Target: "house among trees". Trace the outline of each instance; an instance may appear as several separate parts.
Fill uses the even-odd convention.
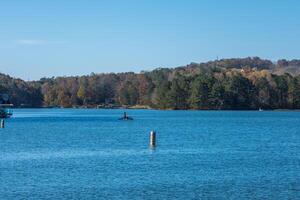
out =
[[[10,102],[8,94],[2,93],[4,94],[0,94],[0,107],[2,105],[3,106],[8,105],[6,106],[10,105]]]

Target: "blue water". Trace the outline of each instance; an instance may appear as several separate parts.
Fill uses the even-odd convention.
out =
[[[143,110],[128,110],[129,115],[134,117],[135,121],[121,121],[117,120],[122,114],[123,110],[84,110],[62,109],[15,109],[13,118],[6,120],[5,129],[0,129],[0,199],[147,199],[300,199],[300,112],[210,111],[165,111]],[[148,148],[150,130],[157,130],[157,147],[153,150]]]

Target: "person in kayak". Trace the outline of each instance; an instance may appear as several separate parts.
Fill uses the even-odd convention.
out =
[[[133,120],[133,118],[128,116],[126,112],[124,112],[123,117],[119,118],[119,120]]]

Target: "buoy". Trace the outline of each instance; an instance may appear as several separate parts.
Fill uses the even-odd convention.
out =
[[[150,134],[150,147],[153,148],[156,146],[156,132],[155,131],[151,131]]]
[[[2,129],[3,127],[4,129],[5,125],[4,119],[1,119],[0,126]]]

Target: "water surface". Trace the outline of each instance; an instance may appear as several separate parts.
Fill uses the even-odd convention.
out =
[[[126,111],[136,120],[130,121],[118,121],[124,110],[86,110],[64,109],[15,109],[13,118],[6,120],[5,129],[0,129],[0,199],[186,199],[300,199],[300,112],[268,112],[246,111],[172,111],[132,110]],[[154,151],[148,148],[150,130],[157,130],[157,147]]]

